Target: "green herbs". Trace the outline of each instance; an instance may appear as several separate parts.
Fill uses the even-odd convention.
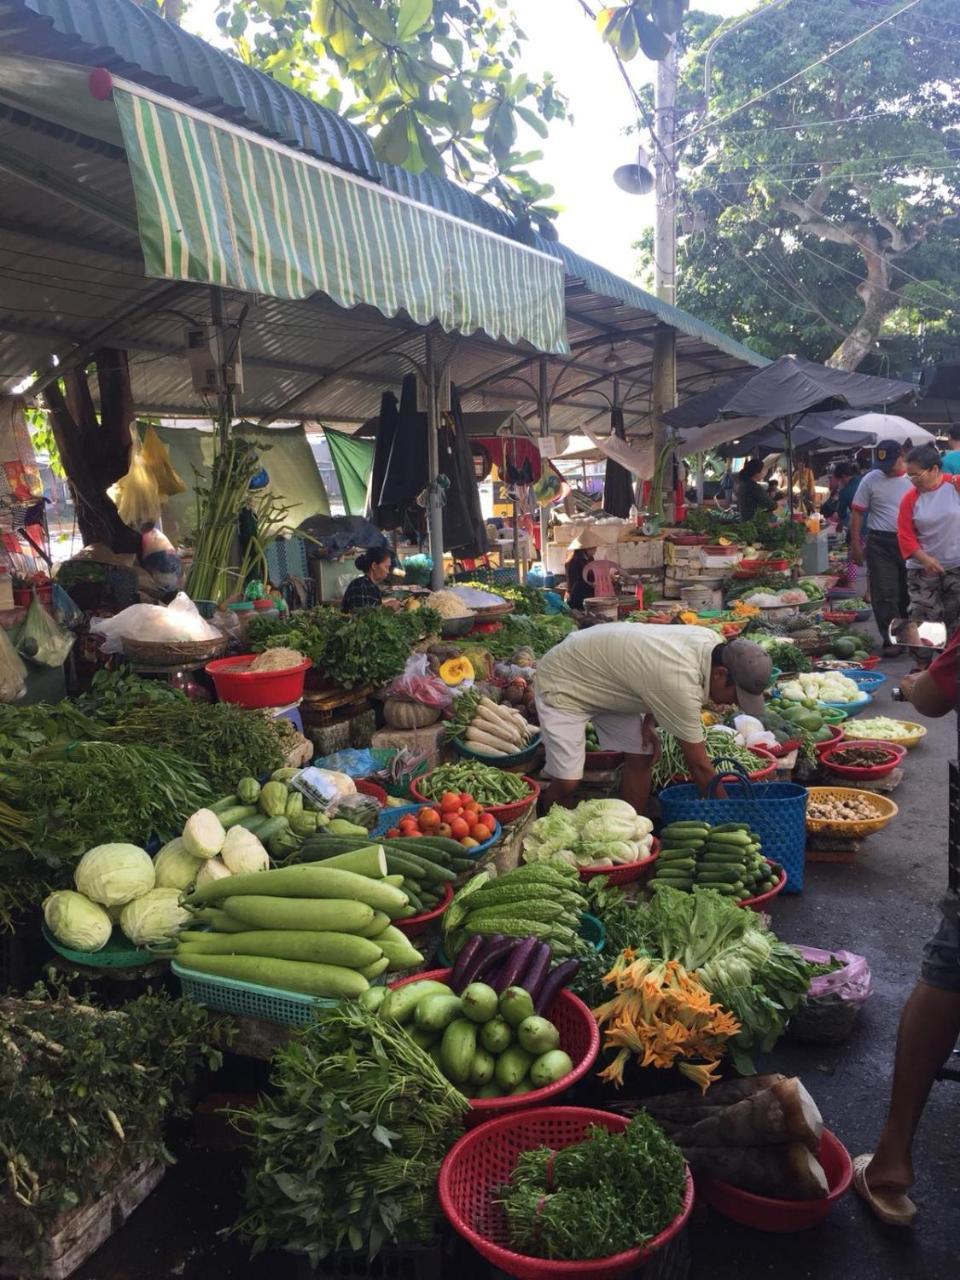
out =
[[[215,1043],[224,1033],[199,1006],[159,995],[143,996],[124,1005],[122,1011],[109,1011],[73,1000],[63,990],[53,996],[39,986],[25,998],[0,998],[0,1090],[5,1101],[0,1113],[0,1149],[5,1167],[4,1228],[5,1252],[32,1260],[57,1215],[97,1198],[122,1172],[141,1162],[171,1160],[164,1142],[164,1122],[179,1106],[202,1065],[217,1069],[221,1055]]]
[[[514,584],[502,585],[490,585],[481,581],[460,582],[456,585],[495,594],[513,603],[516,614],[530,616],[547,614],[547,605],[542,591],[536,588]]]
[[[485,646],[496,660],[508,660],[519,647],[530,647],[537,658],[543,657],[548,651],[578,628],[573,619],[564,615],[554,615],[539,617],[509,615],[504,618],[500,629],[484,637]]]
[[[74,704],[63,703],[57,704],[57,709],[73,705],[86,716],[101,725],[113,724],[130,710],[146,705],[163,705],[186,702],[186,695],[162,681],[137,677],[126,668],[114,670],[98,670],[93,677],[89,691],[76,699]],[[76,733],[76,737],[93,735]]]
[[[426,609],[397,613],[385,608],[363,610],[349,615],[331,607],[318,607],[297,614],[288,621],[254,621],[247,634],[255,652],[280,645],[295,648],[311,659],[321,677],[326,677],[342,688],[380,687],[401,674],[412,648],[430,634],[439,634],[443,620],[434,610]]]
[[[263,1095],[257,1107],[237,1115],[237,1126],[251,1138],[245,1192],[248,1211],[239,1226],[257,1252],[273,1247],[308,1254],[312,1265],[332,1251],[346,1249],[376,1254],[384,1243],[426,1243],[434,1238],[440,1213],[435,1189],[440,1163],[461,1130],[467,1101],[446,1079],[430,1057],[399,1027],[393,1027],[353,1000],[321,1013],[316,1023],[276,1054],[271,1093]]]
[[[683,1206],[686,1176],[683,1154],[648,1115],[638,1112],[625,1131],[618,1133],[591,1125],[586,1140],[556,1151],[544,1146],[520,1155],[509,1184],[501,1190],[512,1248],[528,1256],[574,1261],[601,1258],[641,1246],[665,1229]]]
[[[506,772],[495,767],[477,762],[464,762],[439,767],[428,774],[423,780],[418,782],[418,790],[430,800],[439,801],[445,792],[469,793],[482,806],[509,804],[530,796],[530,786],[521,775]]]
[[[785,637],[757,635],[755,640],[769,655],[774,666],[785,672],[808,672],[812,670],[812,663],[802,650]]]
[[[193,763],[220,795],[228,794],[239,777],[269,774],[283,764],[283,748],[289,722],[275,720],[229,703],[199,703],[185,698],[177,701],[142,704],[124,712],[105,733],[113,741],[126,745],[149,743],[153,748],[180,753]]]

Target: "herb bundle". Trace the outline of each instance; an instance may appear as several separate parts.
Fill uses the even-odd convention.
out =
[[[577,629],[576,623],[567,615],[553,615],[538,617],[519,615],[506,615],[499,630],[484,637],[484,644],[496,660],[507,660],[519,647],[530,647],[537,658],[543,657],[548,651]]]
[[[251,1138],[245,1193],[248,1211],[239,1228],[258,1252],[273,1246],[308,1254],[312,1265],[330,1252],[346,1248],[375,1256],[384,1243],[425,1243],[434,1239],[439,1212],[436,1184],[440,1163],[460,1130],[467,1103],[403,1029],[391,1026],[355,1000],[325,1012],[296,1039],[279,1051],[274,1060],[273,1093],[263,1095],[255,1108],[236,1114],[236,1126]]]
[[[601,1258],[642,1246],[666,1228],[680,1212],[684,1198],[686,1176],[683,1155],[652,1118],[641,1111],[620,1134],[592,1125],[586,1140],[556,1151],[544,1146],[520,1155],[509,1184],[500,1191],[513,1249],[524,1255],[570,1261]]]
[[[4,1224],[4,1252],[34,1259],[55,1217],[99,1196],[122,1171],[144,1161],[172,1161],[164,1142],[163,1127],[203,1065],[216,1070],[222,1057],[215,1045],[223,1032],[198,1005],[160,995],[145,995],[126,1004],[122,1011],[108,1011],[74,1000],[63,989],[52,995],[40,985],[23,998],[0,998],[0,1088],[5,1102],[0,1115],[0,1155],[7,1169],[1,1202]]]

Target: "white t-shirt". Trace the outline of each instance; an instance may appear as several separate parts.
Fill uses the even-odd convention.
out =
[[[870,531],[896,533],[900,505],[904,496],[911,491],[911,483],[907,475],[888,475],[879,469],[873,469],[861,480],[852,503],[853,510],[866,513]]]

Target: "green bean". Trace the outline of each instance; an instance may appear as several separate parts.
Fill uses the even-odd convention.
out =
[[[445,791],[471,794],[482,805],[508,804],[526,798],[531,791],[521,775],[514,774],[477,762],[464,762],[439,767],[431,772],[419,785],[419,790],[431,800],[439,800]]]

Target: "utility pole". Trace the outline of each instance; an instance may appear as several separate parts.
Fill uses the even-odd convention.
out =
[[[655,128],[657,145],[655,152],[655,188],[656,198],[654,244],[655,293],[658,299],[673,306],[676,302],[677,249],[676,244],[677,221],[676,112],[678,73],[678,55],[676,41],[673,37],[669,54],[658,63],[655,91]],[[667,428],[662,415],[677,404],[676,361],[676,332],[670,325],[660,325],[654,336],[652,379],[653,459],[656,468],[667,441]],[[672,489],[672,468],[668,465],[665,471],[665,487]],[[665,510],[668,520],[673,517]]]

